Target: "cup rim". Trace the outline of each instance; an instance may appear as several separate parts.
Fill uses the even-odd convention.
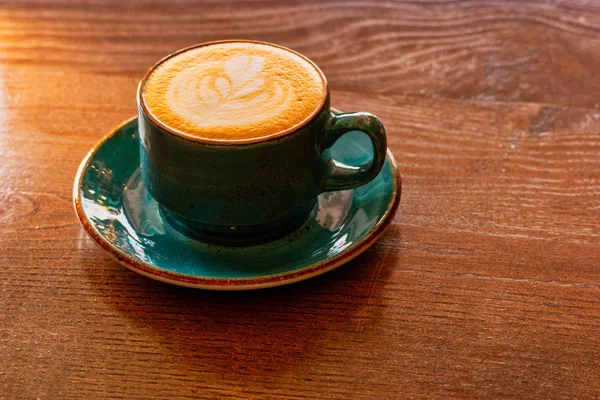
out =
[[[310,59],[304,55],[289,48],[277,44],[261,41],[245,39],[228,39],[205,42],[185,47],[169,54],[164,57],[151,66],[145,73],[138,84],[136,97],[138,105],[145,117],[147,118],[157,127],[171,134],[190,141],[207,144],[218,145],[233,145],[256,144],[282,138],[303,128],[312,122],[323,110],[329,97],[329,87],[326,77],[320,68]],[[287,51],[296,55],[303,59],[313,66],[319,74],[322,80],[324,88],[324,94],[319,105],[303,120],[299,123],[284,130],[265,136],[251,138],[226,140],[224,139],[212,139],[195,136],[169,126],[163,123],[150,111],[145,102],[142,95],[142,89],[151,73],[160,65],[166,61],[179,54],[193,49],[221,43],[248,43],[259,44],[278,48]]]

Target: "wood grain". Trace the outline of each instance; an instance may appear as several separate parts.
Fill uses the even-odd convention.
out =
[[[159,2],[71,1],[18,1],[0,5],[0,366],[0,399],[151,398],[295,399],[496,398],[580,399],[600,397],[600,80],[600,1],[324,1]],[[136,83],[151,64],[170,51],[199,42],[234,37],[272,41],[289,46],[315,59],[329,77],[333,105],[344,110],[368,110],[380,116],[388,129],[389,145],[398,158],[404,186],[402,204],[392,226],[373,248],[337,271],[290,287],[246,293],[217,293],[189,290],[155,282],[126,270],[93,245],[78,224],[71,205],[72,182],[79,163],[91,146],[112,127],[134,114]]]

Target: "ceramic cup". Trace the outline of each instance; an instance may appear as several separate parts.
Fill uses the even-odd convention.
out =
[[[189,47],[166,57],[151,68],[139,84],[137,96],[139,115],[141,171],[144,183],[152,196],[162,207],[164,214],[174,227],[201,240],[226,245],[249,245],[271,240],[297,229],[308,218],[320,193],[358,187],[372,180],[380,171],[386,159],[386,137],[383,125],[377,117],[367,112],[335,113],[330,110],[329,92],[324,75],[313,63],[324,79],[326,93],[320,107],[306,123],[283,135],[249,143],[213,143],[194,140],[164,125],[150,113],[141,93],[145,80],[158,65]],[[332,159],[329,150],[336,140],[346,133],[357,129],[367,134],[372,142],[374,150],[373,160],[361,166],[349,166]]]

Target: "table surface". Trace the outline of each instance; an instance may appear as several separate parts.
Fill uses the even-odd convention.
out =
[[[293,1],[192,2],[147,0],[142,2],[3,1],[0,14],[0,399],[140,398],[373,399],[398,398],[598,398],[600,392],[600,1]],[[404,185],[400,209],[386,233],[372,248],[343,267],[317,278],[287,287],[252,292],[224,293],[187,289],[156,282],[125,269],[93,244],[77,221],[70,196],[78,164],[95,142],[121,121],[135,115],[135,87],[147,68],[167,53],[195,43],[226,38],[245,38],[276,42],[306,54],[320,65],[329,79],[333,106],[346,110],[367,110],[379,115],[387,127],[389,146],[397,157]]]

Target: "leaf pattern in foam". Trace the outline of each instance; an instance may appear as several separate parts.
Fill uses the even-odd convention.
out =
[[[219,97],[216,91],[210,88],[209,86],[211,78],[207,76],[202,79],[200,86],[200,98],[204,100],[205,103],[210,104],[217,104],[219,101]]]
[[[232,57],[225,65],[225,71],[236,89],[245,85],[260,74],[263,68],[264,60],[262,57],[254,56],[240,56],[236,57]]]
[[[228,80],[224,78],[221,77],[216,80],[215,85],[215,86],[217,90],[221,96],[222,99],[226,98],[229,94],[231,86]]]
[[[252,93],[261,88],[264,83],[264,79],[260,76],[259,78],[252,81],[234,93],[233,98],[235,98],[243,96]]]

